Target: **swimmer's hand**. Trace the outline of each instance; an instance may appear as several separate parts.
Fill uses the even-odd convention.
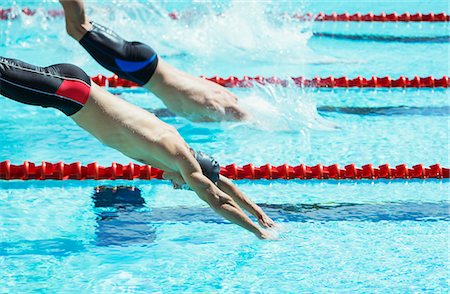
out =
[[[264,240],[280,240],[279,236],[278,235],[275,231],[261,230],[261,232],[259,236],[258,234],[259,239]]]
[[[262,227],[267,228],[274,228],[275,226],[275,222],[268,216],[264,213],[263,213],[258,216],[258,222]]]

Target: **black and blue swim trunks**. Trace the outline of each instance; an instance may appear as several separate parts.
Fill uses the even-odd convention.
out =
[[[158,62],[158,57],[154,50],[148,45],[138,42],[127,42],[111,30],[96,23],[92,22],[92,29],[85,34],[79,42],[97,62],[120,77],[134,82],[141,86],[148,82],[156,70]]]

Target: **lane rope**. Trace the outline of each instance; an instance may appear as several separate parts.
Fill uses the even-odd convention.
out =
[[[412,79],[402,76],[396,79],[391,78],[390,76],[380,77],[373,76],[369,79],[359,76],[355,78],[349,78],[345,76],[341,77],[334,77],[332,76],[323,78],[317,77],[310,79],[301,76],[299,77],[291,77],[291,81],[297,86],[304,87],[327,88],[417,88],[449,88],[449,79],[447,75],[440,78],[436,78],[432,76],[424,77],[414,76]],[[255,82],[262,85],[267,84],[274,84],[284,86],[288,86],[290,81],[274,77],[265,77],[257,76],[253,77],[245,76],[241,79],[237,77],[233,76],[226,78],[217,76],[211,77],[199,76],[202,78],[216,83],[225,87],[241,87],[239,88],[253,87]],[[104,76],[100,74],[91,78],[94,82],[100,86],[113,88],[122,87],[126,88],[137,87],[136,83],[120,78],[116,75],[109,77]]]
[[[339,14],[335,12],[328,14],[321,12],[317,14],[309,13],[304,14],[298,13],[290,14],[285,12],[279,16],[283,17],[290,18],[302,21],[331,22],[450,22],[450,15],[448,15],[444,12],[436,13],[431,12],[427,14],[420,13],[420,12],[412,14],[408,12],[400,14],[396,12],[388,13],[382,12],[379,14],[370,13],[364,14],[358,13],[351,14],[347,12]],[[169,17],[175,20],[181,19],[185,17],[190,17],[193,13],[185,12],[180,12],[174,11],[169,13]]]
[[[261,179],[273,180],[278,179],[298,179],[307,180],[311,179],[324,180],[328,179],[341,180],[350,179],[354,180],[367,179],[373,180],[380,179],[401,179],[405,180],[416,179],[446,179],[450,177],[449,169],[437,164],[426,167],[422,164],[418,164],[409,169],[405,163],[392,167],[388,164],[375,167],[370,163],[357,168],[355,164],[350,164],[342,168],[337,164],[326,166],[320,164],[309,166],[302,164],[295,166],[285,164],[278,166],[267,164],[257,167],[252,164],[238,166],[234,163],[221,168],[221,174],[231,179],[248,179],[252,180]],[[112,180],[123,179],[127,180],[140,179],[146,180],[155,179],[162,179],[163,171],[147,165],[140,165],[132,163],[125,165],[114,163],[108,167],[104,167],[95,162],[85,166],[78,162],[68,164],[61,162],[55,163],[43,162],[39,165],[27,161],[19,165],[14,165],[8,160],[0,163],[0,180],[7,180]]]
[[[335,12],[328,14],[321,12],[317,14],[308,13],[304,14],[296,13],[291,15],[287,13],[280,15],[282,16],[291,18],[302,21],[333,22],[450,22],[450,15],[448,15],[444,12],[436,13],[431,12],[427,14],[420,13],[420,12],[412,14],[408,12],[400,14],[396,12],[388,13],[383,12],[379,14],[369,13],[365,14],[357,13],[351,14],[347,12],[339,14]],[[20,10],[9,8],[0,9],[0,20],[12,20],[18,18],[22,14],[29,16],[35,15],[37,11],[36,9],[24,8]],[[64,17],[64,11],[56,9],[45,10],[46,15],[52,17]],[[191,13],[187,12],[182,13],[180,12],[175,11],[168,13],[169,17],[175,20],[191,15]]]
[[[315,15],[308,13],[304,15],[299,14],[295,14],[291,17],[301,20],[328,21],[341,21],[346,22],[350,21],[357,22],[450,22],[450,16],[443,12],[435,14],[435,13],[424,14],[420,13],[411,14],[407,12],[400,14],[395,12],[386,14],[385,12],[378,14],[369,13],[365,14],[358,13],[352,14],[346,13],[338,14],[334,12],[330,14],[325,14],[321,12]]]

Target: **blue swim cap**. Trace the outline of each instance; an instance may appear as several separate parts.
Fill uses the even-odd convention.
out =
[[[202,171],[202,173],[214,183],[217,184],[219,179],[220,171],[220,166],[218,162],[212,157],[202,152],[198,152],[194,151],[194,155],[196,160],[197,160],[201,167]]]

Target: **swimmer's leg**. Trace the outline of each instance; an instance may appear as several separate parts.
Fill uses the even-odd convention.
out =
[[[4,96],[25,104],[55,108],[70,116],[81,110],[90,97],[90,89],[91,83],[90,79],[83,70],[76,66],[69,64],[58,64],[46,67],[39,67],[15,59],[11,59],[0,57],[0,94]]]
[[[84,0],[60,0],[60,2],[63,7],[65,13],[66,29],[67,33],[73,38],[78,41],[83,37],[85,33],[91,29],[91,25],[87,16],[85,13],[84,4]]]
[[[141,86],[145,84],[149,81],[156,69],[158,64],[158,57],[155,51],[148,45],[138,42],[129,42],[123,39],[111,30],[96,23],[92,22],[90,23],[85,13],[84,8],[83,1],[79,0],[75,1],[66,1],[60,0],[65,12],[66,18],[66,28],[68,33],[79,42],[94,59],[104,67],[115,73],[120,77],[134,82]]]

